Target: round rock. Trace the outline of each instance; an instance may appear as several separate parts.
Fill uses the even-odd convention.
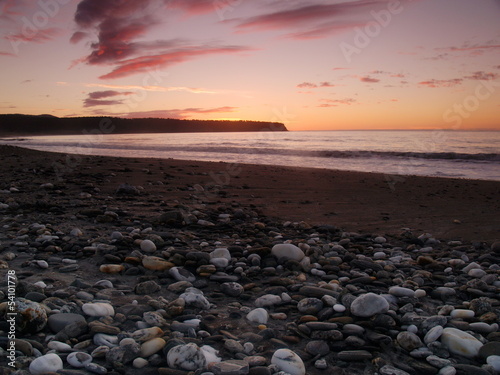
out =
[[[49,327],[55,334],[63,329],[68,325],[77,322],[86,322],[86,321],[83,315],[72,313],[58,313],[48,316],[48,322]]]
[[[377,314],[386,313],[389,309],[389,304],[385,298],[379,295],[372,293],[366,293],[356,298],[352,303],[350,309],[352,314],[359,317],[371,317]]]
[[[63,369],[63,362],[61,358],[57,354],[53,353],[47,354],[34,359],[29,366],[29,370],[32,375],[37,375],[47,373],[54,373],[59,370]]]
[[[306,373],[305,367],[303,362],[301,358],[294,352],[289,349],[279,349],[272,355],[271,363],[275,365],[282,371],[291,375],[305,375]]]
[[[48,319],[46,311],[39,303],[23,298],[16,298],[14,306],[14,311],[9,311],[17,314],[15,321],[16,327],[19,332],[26,333],[35,333],[40,331],[46,326]]]
[[[300,262],[305,256],[304,252],[296,246],[292,244],[278,244],[274,245],[270,253],[277,258],[280,263],[285,262],[288,260],[294,260]]]
[[[180,369],[188,371],[193,371],[202,368],[206,366],[206,360],[205,356],[202,351],[195,343],[190,343],[185,345],[178,345],[169,350],[167,356],[167,361],[170,368]]]

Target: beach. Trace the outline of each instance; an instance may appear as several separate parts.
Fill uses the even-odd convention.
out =
[[[437,374],[440,369],[450,365],[459,374],[486,366],[490,351],[479,353],[479,348],[489,346],[496,357],[498,340],[500,233],[500,182],[461,179],[390,175],[306,168],[165,159],[121,158],[50,153],[1,145],[1,244],[2,274],[14,270],[18,280],[16,296],[40,304],[48,317],[62,313],[78,314],[79,329],[67,330],[60,316],[36,326],[35,322],[18,328],[19,349],[16,356],[33,354],[33,350],[46,351],[42,344],[52,336],[74,349],[66,351],[55,345],[55,353],[64,360],[64,371],[71,369],[77,373],[136,373],[185,374],[195,370],[180,366],[172,347],[184,357],[187,343],[215,348],[224,365],[200,361],[208,374],[273,374],[280,368],[277,350],[283,347],[297,354],[308,374],[390,374],[394,367],[407,374]],[[479,347],[466,355],[458,355],[444,339],[423,340],[434,326],[472,332]],[[90,354],[95,365],[80,369],[68,365],[68,353],[76,350]],[[382,305],[373,315],[356,312],[356,300],[368,295],[370,305]],[[250,320],[247,314],[257,308],[266,309],[265,318]],[[450,362],[437,365],[425,359],[432,354]],[[115,346],[118,337],[131,339],[129,345]],[[277,244],[293,245],[281,254]],[[289,374],[301,374],[300,363]],[[156,334],[136,330],[158,328]],[[435,315],[439,324],[425,324]],[[4,291],[3,314],[8,294]],[[418,348],[427,355],[412,352]],[[469,312],[452,314],[453,310]]]

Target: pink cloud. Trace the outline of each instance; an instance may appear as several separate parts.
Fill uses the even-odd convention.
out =
[[[130,118],[176,118],[183,119],[192,117],[192,115],[201,114],[231,113],[236,111],[239,107],[223,106],[224,107],[208,108],[191,108],[179,109],[161,110],[147,111],[131,112],[123,117]]]
[[[176,8],[180,9],[190,15],[195,15],[204,14],[217,11],[220,11],[226,8],[232,8],[236,3],[235,1],[199,0],[171,0],[167,2],[167,7]]]
[[[296,87],[299,88],[316,88],[319,86],[313,83],[308,82],[304,82],[302,83],[297,85]]]
[[[366,77],[362,77],[361,76],[360,81],[368,83],[376,83],[380,82],[380,79],[373,78],[369,76],[364,76]]]
[[[105,79],[113,79],[128,76],[139,73],[145,73],[155,68],[165,67],[184,62],[201,56],[217,54],[230,54],[250,50],[244,47],[232,46],[226,47],[193,47],[184,49],[172,50],[172,51],[156,55],[141,56],[136,58],[116,62],[117,67],[109,73],[98,78]]]
[[[8,56],[15,57],[16,55],[12,53],[3,51],[0,51],[0,56]]]
[[[320,87],[333,87],[336,85],[329,83],[331,82],[320,82]]]
[[[121,96],[126,96],[134,94],[134,92],[128,91],[124,92],[113,90],[107,90],[103,91],[97,91],[88,93],[88,97],[84,101],[84,107],[104,106],[119,105],[123,104],[123,100],[119,99],[111,100],[103,100],[103,99],[112,97]]]
[[[44,29],[37,29],[32,33],[22,32],[15,34],[10,34],[4,37],[8,40],[14,42],[32,42],[41,44],[52,40],[56,37],[61,34],[62,30],[58,28],[48,28]]]
[[[289,29],[294,31],[285,36],[294,39],[301,39],[324,38],[330,35],[349,30],[357,26],[362,26],[372,19],[370,12],[388,8],[388,1],[384,0],[353,0],[351,1],[337,2],[333,4],[316,3],[300,4],[300,2],[281,2],[280,5],[288,5],[288,9],[271,12],[252,17],[235,19],[230,20],[237,23],[236,28],[237,32],[248,32]]]
[[[332,87],[336,86],[332,84],[332,83],[324,81],[325,82],[320,82],[319,84],[308,82],[304,82],[295,86],[298,88],[307,88],[312,89],[317,88],[328,87]]]
[[[93,65],[110,65],[115,67],[109,73],[102,75],[100,79],[113,79],[146,72],[152,69],[164,67],[184,62],[194,58],[213,54],[234,53],[251,49],[237,46],[218,46],[194,45],[179,39],[147,41],[136,41],[146,36],[150,29],[161,22],[161,16],[169,6],[180,8],[186,12],[197,14],[206,12],[209,6],[213,6],[212,1],[172,1],[162,0],[122,1],[81,0],[74,17],[76,23],[80,29],[72,35],[71,42],[78,42],[92,33],[97,33],[97,42],[91,44],[92,50],[88,56],[75,62],[82,62]]]
[[[343,99],[323,99],[320,101],[324,103],[317,105],[321,108],[336,107],[340,105],[351,105],[357,103],[357,100],[353,98],[347,98]]]
[[[123,104],[123,100],[102,100],[87,98],[84,102],[84,107],[104,106],[116,105],[120,105]]]
[[[464,77],[465,79],[478,80],[494,80],[500,77],[499,76],[499,75],[495,73],[489,73],[482,71],[476,71],[478,72],[474,72],[472,75]]]
[[[459,85],[463,82],[463,79],[459,78],[454,78],[456,79],[451,79],[443,80],[433,79],[425,81],[419,82],[418,84],[422,86],[430,87],[431,88],[452,87]]]
[[[109,97],[125,95],[130,95],[135,93],[129,91],[127,92],[121,92],[113,90],[106,90],[104,91],[100,91],[92,92],[88,94],[89,98],[94,99],[101,99]]]

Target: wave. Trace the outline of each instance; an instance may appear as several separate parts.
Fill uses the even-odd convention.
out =
[[[230,142],[216,144],[177,146],[157,144],[110,143],[102,142],[65,142],[64,144],[48,142],[36,142],[24,139],[16,139],[28,147],[39,146],[59,149],[59,152],[76,153],[83,149],[90,151],[94,149],[141,151],[172,153],[172,158],[177,153],[203,153],[212,155],[216,154],[263,155],[272,155],[290,157],[303,157],[349,159],[395,159],[400,160],[405,159],[467,161],[488,162],[500,162],[500,153],[471,153],[449,152],[428,152],[361,150],[315,150],[283,148],[258,147],[254,144],[248,147],[244,147],[237,145],[232,146]]]

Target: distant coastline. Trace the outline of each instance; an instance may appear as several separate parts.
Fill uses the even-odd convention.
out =
[[[175,119],[149,118],[129,119],[114,117],[75,117],[61,118],[49,115],[0,114],[0,137],[34,136],[53,135],[110,134],[167,133],[212,132],[249,132],[272,131],[289,131],[284,124],[276,122],[215,120]]]

